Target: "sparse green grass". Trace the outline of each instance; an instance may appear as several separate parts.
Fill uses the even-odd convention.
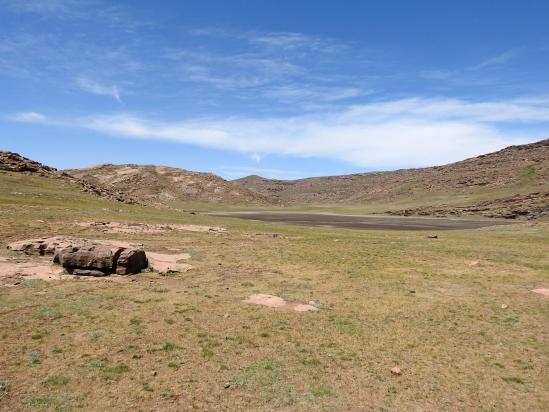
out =
[[[62,375],[49,375],[47,378],[42,381],[43,384],[49,386],[61,386],[65,385],[69,382],[68,378]]]
[[[145,410],[277,410],[544,410],[549,401],[547,377],[549,300],[529,290],[549,286],[548,222],[462,231],[439,232],[437,241],[426,240],[424,232],[364,231],[276,225],[277,238],[251,235],[275,231],[272,224],[205,216],[100,201],[46,179],[33,178],[28,186],[21,177],[0,175],[0,230],[3,246],[10,241],[55,233],[94,238],[113,238],[143,243],[148,251],[172,247],[192,252],[195,269],[178,277],[162,277],[152,273],[139,274],[134,282],[76,281],[56,282],[26,281],[15,287],[0,287],[0,410],[110,410],[122,404]],[[98,220],[202,224],[228,227],[228,235],[183,232],[143,235],[110,235],[73,226],[75,220]],[[273,293],[295,302],[321,302],[317,312],[297,313],[241,303],[252,293]],[[404,370],[401,376],[391,375],[390,368],[397,365]]]

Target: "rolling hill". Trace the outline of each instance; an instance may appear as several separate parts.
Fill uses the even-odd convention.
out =
[[[92,183],[72,176],[64,172],[27,158],[16,153],[4,151],[0,151],[0,172],[4,175],[5,179],[19,175],[29,175],[28,183],[39,184],[40,179],[44,179],[53,180],[61,184],[73,186],[76,190],[96,196],[107,200],[133,204],[140,202],[124,191],[111,190],[101,185],[96,185]]]
[[[0,170],[4,173],[30,174],[42,178],[58,179],[77,186],[81,190],[107,199],[128,203],[140,203],[149,205],[204,204],[245,207],[283,207],[313,209],[351,210],[363,213],[387,213],[401,215],[420,215],[443,216],[477,215],[508,218],[534,218],[549,215],[549,138],[535,143],[509,147],[499,151],[446,165],[423,168],[288,180],[276,180],[255,176],[229,181],[210,173],[203,173],[165,166],[127,164],[117,165],[107,164],[88,168],[59,171],[11,152],[0,152]]]
[[[398,214],[436,214],[440,215],[481,214],[488,216],[515,217],[528,214],[523,208],[536,208],[535,214],[547,214],[549,201],[549,138],[535,143],[508,147],[500,151],[442,166],[382,172],[363,173],[337,176],[317,177],[294,180],[273,180],[254,175],[238,179],[238,183],[284,204],[291,205],[339,205],[343,204],[370,205],[380,211],[391,211]]]
[[[177,202],[219,203],[243,205],[265,205],[271,203],[267,196],[245,187],[238,183],[229,181],[210,173],[193,172],[182,169],[162,166],[126,164],[120,165],[107,164],[83,169],[73,169],[64,171],[76,178],[83,180],[92,184],[108,188],[109,190],[122,191],[151,204],[167,204]]]

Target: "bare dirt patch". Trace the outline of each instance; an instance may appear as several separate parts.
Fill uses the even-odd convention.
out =
[[[225,228],[219,227],[196,225],[174,224],[156,224],[134,223],[126,223],[105,221],[94,221],[90,222],[77,222],[78,227],[95,229],[105,233],[150,234],[166,233],[173,231],[185,231],[207,233],[212,233],[219,234],[228,232]]]
[[[546,296],[549,296],[549,289],[541,288],[537,288],[539,289],[533,289],[532,292]]]
[[[319,309],[310,304],[296,303],[288,302],[281,298],[277,296],[265,294],[253,294],[247,299],[242,302],[265,306],[273,308],[280,308],[292,310],[299,312],[315,311]]]

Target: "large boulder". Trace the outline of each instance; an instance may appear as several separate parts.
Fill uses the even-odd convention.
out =
[[[128,275],[137,273],[144,269],[148,267],[148,261],[144,250],[138,249],[124,249],[118,257],[116,264],[116,274],[121,275]]]
[[[61,264],[69,273],[73,273],[75,269],[84,270],[90,270],[99,271],[105,274],[110,274],[115,270],[117,257],[110,248],[92,246],[90,247],[71,247],[59,250],[54,257],[54,262]]]

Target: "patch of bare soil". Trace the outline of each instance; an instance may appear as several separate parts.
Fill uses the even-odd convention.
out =
[[[95,229],[105,233],[122,233],[135,234],[139,233],[152,234],[164,233],[172,231],[186,231],[206,233],[214,233],[216,234],[227,233],[226,228],[198,225],[172,224],[158,224],[130,223],[94,221],[92,222],[77,222],[78,227]]]
[[[277,296],[265,294],[253,294],[247,299],[242,302],[265,306],[273,308],[289,309],[298,312],[315,311],[319,309],[311,304],[296,303],[288,302],[281,298]]]
[[[549,289],[541,288],[537,288],[539,289],[533,289],[532,292],[546,296],[549,296]]]

